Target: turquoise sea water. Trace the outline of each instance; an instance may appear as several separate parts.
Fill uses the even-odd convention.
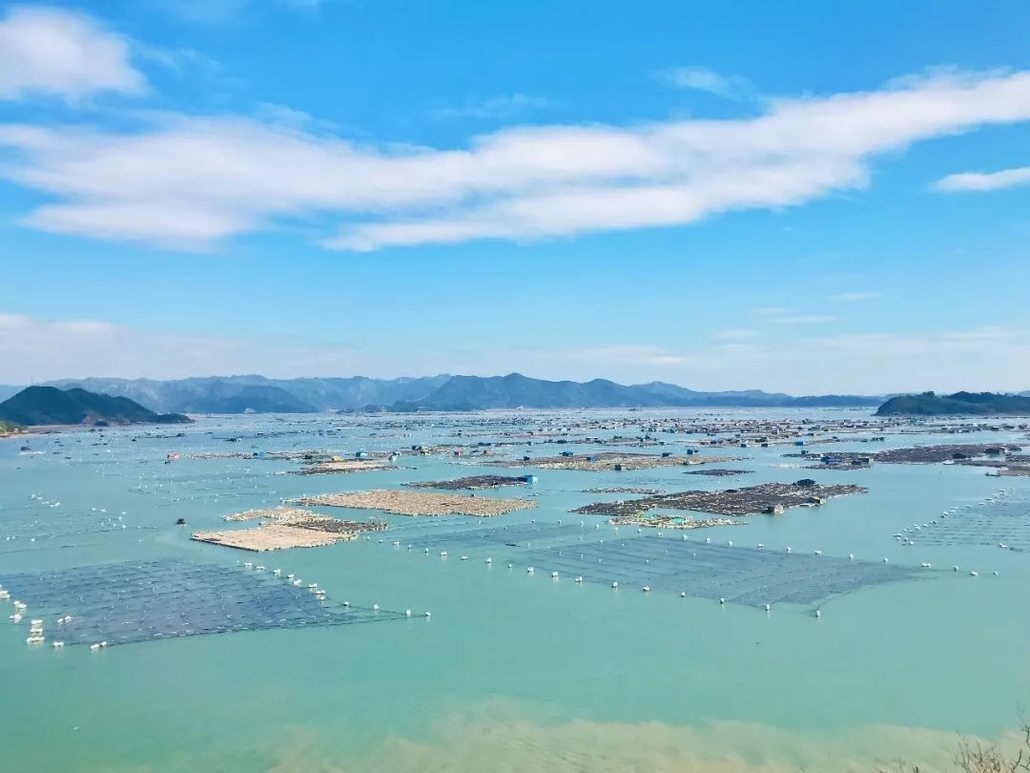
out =
[[[261,555],[189,541],[192,530],[223,528],[221,516],[303,494],[395,487],[404,482],[512,472],[463,458],[402,456],[395,471],[294,477],[292,463],[249,459],[190,459],[190,453],[319,448],[346,454],[452,441],[464,421],[466,441],[501,439],[490,414],[427,420],[284,417],[203,418],[183,431],[130,428],[33,437],[28,444],[43,455],[20,455],[21,440],[0,441],[0,575],[136,559],[175,559],[232,566],[249,559],[320,584],[333,599],[416,612],[411,619],[368,624],[249,632],[145,642],[91,652],[87,647],[26,647],[27,625],[0,620],[0,672],[4,770],[872,770],[901,758],[924,764],[923,770],[948,770],[958,733],[1006,739],[1030,693],[1030,554],[995,546],[899,544],[892,534],[1007,489],[1011,496],[1030,495],[1030,479],[987,477],[981,469],[948,465],[886,465],[850,472],[799,470],[789,447],[728,449],[751,474],[730,479],[685,474],[680,466],[614,474],[542,470],[533,489],[500,489],[480,496],[533,496],[539,507],[488,520],[387,518],[392,530],[357,542]],[[922,580],[867,588],[823,601],[818,620],[811,605],[776,605],[771,612],[670,593],[552,579],[546,565],[527,575],[517,550],[501,546],[407,551],[422,535],[488,525],[585,521],[584,540],[616,539],[601,518],[569,515],[571,507],[633,495],[584,493],[596,487],[721,488],[802,478],[869,486],[870,492],[776,517],[754,516],[741,525],[690,532],[691,539],[792,551],[936,567]],[[833,450],[865,450],[933,443],[1021,441],[1013,434],[889,436],[886,444],[834,444]],[[595,449],[586,443],[497,450],[501,458]],[[698,438],[672,435],[660,450],[678,452]],[[341,517],[369,517],[369,512],[329,511]],[[173,464],[162,463],[171,449],[183,455]]]

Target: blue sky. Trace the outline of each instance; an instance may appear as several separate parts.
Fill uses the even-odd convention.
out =
[[[796,392],[878,392],[925,389],[1030,389],[1030,47],[1030,6],[1022,2],[723,2],[398,2],[383,0],[141,0],[135,3],[0,4],[0,383],[93,375],[166,377],[257,372],[272,376],[524,372],[538,377],[673,382],[696,388],[762,388]]]

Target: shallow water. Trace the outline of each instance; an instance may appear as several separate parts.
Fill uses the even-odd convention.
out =
[[[223,527],[221,516],[299,495],[396,486],[403,482],[499,472],[467,458],[402,456],[396,471],[319,476],[282,475],[292,463],[249,459],[189,459],[189,453],[324,448],[346,454],[456,440],[456,421],[485,441],[499,437],[488,416],[425,418],[406,428],[403,418],[275,417],[204,418],[175,438],[178,428],[146,433],[137,428],[32,437],[29,445],[43,455],[20,456],[21,441],[0,441],[0,576],[129,560],[211,563],[243,572],[237,561],[255,561],[322,585],[334,601],[390,612],[412,609],[413,618],[368,625],[317,626],[166,639],[104,649],[25,647],[29,610],[21,624],[0,623],[0,720],[8,769],[151,770],[470,770],[869,770],[900,758],[923,763],[925,770],[949,769],[957,732],[998,739],[1013,727],[1030,691],[1029,554],[961,538],[923,526],[948,508],[976,505],[1002,488],[1016,501],[1030,501],[1030,479],[986,477],[981,469],[948,465],[886,465],[849,472],[801,470],[787,447],[730,449],[752,473],[734,478],[685,477],[681,467],[614,473],[540,470],[533,489],[499,489],[497,496],[534,496],[539,508],[488,520],[387,517],[392,529],[365,541],[255,555],[189,541],[189,531]],[[870,492],[777,517],[755,516],[741,525],[691,531],[690,540],[796,554],[904,566],[934,565],[926,579],[869,586],[812,603],[774,605],[771,611],[677,593],[657,583],[645,595],[636,583],[574,582],[571,572],[554,579],[541,557],[561,545],[626,539],[678,539],[680,535],[616,534],[599,518],[568,513],[584,503],[633,495],[583,493],[598,487],[723,488],[801,478],[869,486]],[[867,451],[934,442],[1020,442],[1020,434],[890,436],[886,444],[837,444],[833,449]],[[441,547],[441,534],[507,525],[520,529],[518,548],[471,539]],[[556,453],[560,446],[498,450],[505,458]],[[662,450],[677,452],[697,438],[671,435]],[[892,535],[918,523],[915,545],[900,544]],[[369,517],[375,513],[324,509],[341,517]],[[1017,517],[1012,544],[1028,537]],[[162,463],[171,450],[183,453],[179,462]]]

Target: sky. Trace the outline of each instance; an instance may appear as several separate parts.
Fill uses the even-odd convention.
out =
[[[68,376],[166,377],[260,373],[271,377],[523,373],[534,377],[676,383],[696,389],[765,389],[799,394],[1030,389],[1030,5],[1022,1],[892,0],[745,2],[567,0],[473,3],[462,0],[98,0],[50,4],[0,4],[0,383],[25,384]]]

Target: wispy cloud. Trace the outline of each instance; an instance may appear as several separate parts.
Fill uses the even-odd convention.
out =
[[[755,315],[762,318],[763,323],[769,323],[785,325],[822,324],[837,321],[837,317],[833,315],[815,314],[795,314],[782,307],[762,307],[754,310]]]
[[[832,315],[785,315],[785,316],[772,317],[772,321],[778,324],[793,325],[816,324],[823,324],[836,321],[838,318]]]
[[[729,341],[740,341],[754,338],[758,336],[758,331],[750,329],[726,329],[728,330],[717,331],[712,337],[718,340]]]
[[[375,356],[356,348],[310,344],[304,341],[285,339],[278,340],[140,330],[100,320],[45,320],[22,315],[0,313],[0,383],[22,384],[68,377],[106,376],[174,378],[213,373],[224,375],[264,371],[266,375],[281,376],[347,373],[383,367]]]
[[[100,92],[139,94],[146,90],[146,78],[130,64],[130,41],[85,14],[54,7],[38,6],[13,6],[0,21],[0,99],[15,100],[35,95],[58,96],[72,101]]]
[[[968,172],[949,175],[939,180],[933,185],[933,189],[942,192],[975,191],[990,191],[1030,184],[1030,166],[1003,170],[991,173],[984,173]]]
[[[516,117],[531,109],[543,107],[548,104],[546,99],[517,93],[509,95],[502,95],[479,101],[470,101],[459,107],[449,107],[441,108],[431,111],[431,116],[438,120],[445,120],[467,118],[482,120],[497,119],[508,119]]]
[[[1030,121],[1030,72],[1002,74],[939,74],[874,91],[778,100],[757,117],[721,120],[673,120],[629,127],[552,125],[509,128],[472,137],[464,147],[449,149],[360,144],[297,122],[231,115],[140,114],[136,127],[120,129],[0,124],[0,147],[10,151],[0,177],[51,197],[24,219],[29,226],[52,232],[180,247],[208,248],[222,239],[308,218],[322,222],[330,215],[344,220],[342,229],[320,241],[327,248],[361,251],[492,238],[522,240],[571,236],[590,232],[692,224],[728,211],[793,207],[833,193],[869,185],[871,159],[927,139],[996,124]]]
[[[660,71],[656,76],[661,80],[679,88],[705,92],[735,101],[745,101],[754,97],[754,89],[750,81],[742,77],[722,75],[706,67],[700,66],[687,66]]]
[[[868,291],[851,291],[836,294],[831,296],[831,300],[842,303],[854,303],[874,300],[881,297],[880,292]]]

